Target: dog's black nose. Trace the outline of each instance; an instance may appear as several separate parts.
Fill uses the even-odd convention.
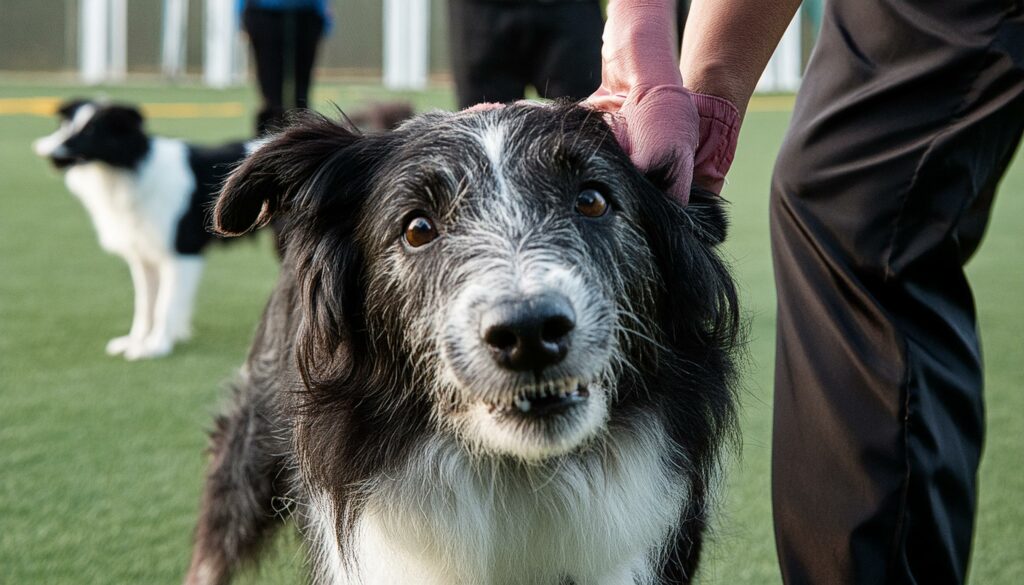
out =
[[[500,303],[485,312],[481,322],[481,336],[496,362],[503,367],[515,371],[537,371],[560,362],[568,352],[571,332],[575,326],[575,314],[568,300],[561,295],[543,294],[519,300]]]

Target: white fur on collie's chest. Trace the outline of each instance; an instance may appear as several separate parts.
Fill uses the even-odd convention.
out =
[[[652,583],[656,575],[656,562],[680,518],[688,487],[684,479],[668,468],[668,441],[659,425],[649,421],[609,441],[608,450],[562,463],[555,471],[536,468],[528,474],[492,463],[474,465],[459,445],[439,438],[431,441],[411,457],[404,471],[396,477],[382,478],[369,488],[369,501],[355,525],[354,549],[347,557],[339,551],[333,529],[335,517],[327,495],[320,493],[311,498],[310,519],[319,583],[338,585],[393,585],[411,583],[430,585],[559,585],[567,576],[577,585],[627,585]]]
[[[151,150],[134,170],[120,169],[97,161],[73,166],[67,171],[65,181],[70,191],[79,198],[89,213],[102,247],[109,252],[124,256],[138,256],[152,260],[160,260],[173,253],[178,223],[189,205],[196,182],[189,166],[187,146],[183,142],[155,137],[151,142]]]

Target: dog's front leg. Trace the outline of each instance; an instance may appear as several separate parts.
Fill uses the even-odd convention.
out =
[[[157,283],[158,275],[156,269],[137,256],[126,257],[130,272],[134,291],[134,308],[132,324],[128,335],[114,338],[107,343],[106,349],[107,355],[120,355],[130,351],[134,347],[140,347],[152,328],[154,304],[157,291]]]
[[[286,434],[277,429],[267,413],[268,409],[254,395],[243,390],[240,399],[230,413],[218,417],[215,430],[211,434],[211,459],[206,477],[190,566],[185,585],[225,585],[244,563],[254,561],[261,546],[292,510],[286,491],[291,482],[283,454],[288,450]]]
[[[158,357],[169,354],[175,342],[188,339],[191,329],[191,318],[195,298],[202,272],[203,260],[198,256],[179,256],[162,262],[157,266],[158,282],[152,327],[140,345],[131,347],[124,354],[129,359],[140,359]]]

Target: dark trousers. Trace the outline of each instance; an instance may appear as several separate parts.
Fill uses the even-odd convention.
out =
[[[532,85],[542,97],[583,99],[597,89],[601,80],[601,39],[603,24],[599,3],[595,0],[574,1],[449,0],[449,32],[453,74],[460,109],[482,102],[506,102],[523,99],[527,85]]]
[[[283,124],[286,111],[292,108],[307,108],[312,69],[324,25],[322,17],[315,11],[287,11],[260,9],[248,7],[243,14],[243,22],[251,43],[256,64],[257,79],[263,102],[256,122],[258,134],[262,134]]]
[[[976,503],[976,476],[983,439],[982,365],[972,294],[962,268],[982,239],[996,187],[1017,146],[1024,127],[1024,17],[1021,0],[832,0],[827,4],[821,31],[774,174],[771,203],[771,230],[778,294],[778,325],[772,473],[774,523],[781,570],[787,584],[963,584],[967,571]]]

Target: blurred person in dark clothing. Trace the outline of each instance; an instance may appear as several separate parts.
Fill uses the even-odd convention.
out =
[[[256,131],[261,135],[279,126],[288,110],[308,107],[312,70],[320,40],[331,28],[331,17],[326,0],[236,0],[241,24],[248,35],[256,63],[257,78],[263,102],[256,119]]]
[[[532,85],[542,97],[583,99],[595,90],[601,83],[601,38],[603,22],[599,0],[449,0],[449,30],[453,72],[459,107],[464,108],[483,102],[507,102],[525,98],[526,87]]]

